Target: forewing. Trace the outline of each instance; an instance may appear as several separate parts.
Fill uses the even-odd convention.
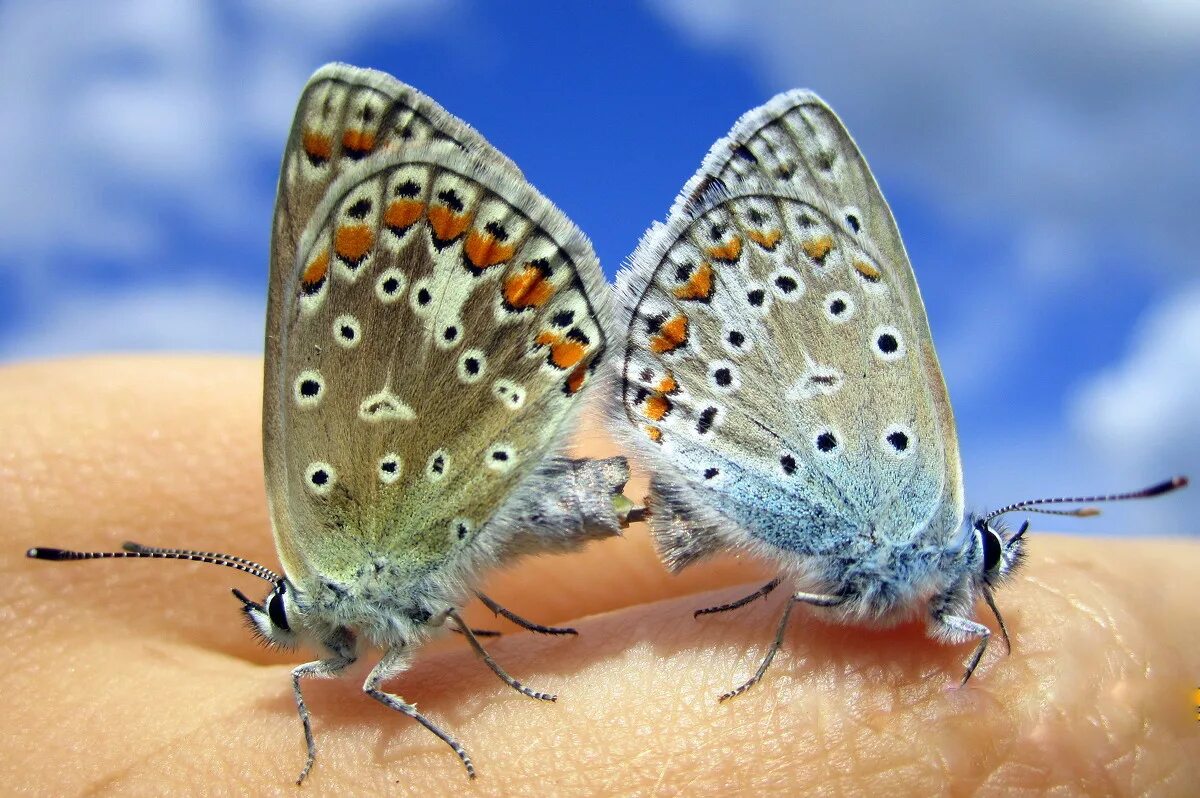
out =
[[[380,555],[423,574],[471,544],[513,492],[551,451],[606,348],[606,285],[587,240],[553,205],[509,170],[491,165],[448,143],[432,142],[380,153],[347,172],[329,188],[301,240],[281,311],[276,379],[266,400],[276,412],[280,494],[273,509],[284,563],[334,578],[349,577],[364,559]]]
[[[337,63],[318,68],[306,85],[298,103],[282,159],[272,229],[266,341],[265,384],[270,385],[279,379],[281,314],[288,295],[295,288],[293,271],[301,236],[330,185],[344,171],[377,154],[396,147],[438,140],[452,141],[479,158],[511,172],[519,180],[520,170],[468,125],[447,112],[428,96],[384,73]],[[270,390],[264,393],[264,449],[268,494],[273,506],[283,501],[282,463],[277,459],[280,418]]]
[[[622,370],[622,410],[656,460],[702,508],[731,517],[760,539],[797,553],[835,552],[852,540],[867,545],[920,533],[938,512],[961,513],[961,483],[953,420],[916,283],[890,214],[858,150],[833,113],[811,94],[793,91],[744,116],[729,137],[717,143],[676,204],[666,224],[651,228],[620,279],[627,337]]]

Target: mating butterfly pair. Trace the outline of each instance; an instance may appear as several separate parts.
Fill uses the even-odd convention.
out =
[[[974,605],[1019,564],[1026,525],[1014,533],[993,522],[1000,514],[1066,500],[1021,502],[963,524],[962,480],[953,418],[916,283],[890,212],[858,150],[833,112],[809,92],[786,92],[747,114],[710,151],[662,224],[652,225],[618,280],[619,319],[588,239],[477,132],[416,90],[378,72],[331,64],[314,73],[300,99],[282,163],[272,234],[264,384],[264,458],[274,534],[284,574],[235,556],[127,544],[121,553],[30,549],[37,559],[161,558],[203,561],[243,570],[272,583],[262,604],[234,590],[254,631],[272,644],[315,646],[321,657],[293,670],[294,693],[308,748],[300,782],[314,763],[315,745],[300,680],[338,675],[354,662],[365,640],[387,650],[362,687],[369,696],[419,722],[452,747],[473,777],[472,760],[454,739],[381,683],[408,668],[412,650],[446,625],[462,633],[498,676],[527,696],[555,700],[512,679],[488,655],[458,613],[484,570],[524,554],[571,551],[645,513],[666,564],[676,570],[719,550],[745,550],[776,562],[783,574],[743,600],[699,612],[732,610],[786,583],[790,596],[773,645],[756,677],[723,697],[735,696],[759,679],[779,646],[795,602],[827,607],[850,621],[887,622],[924,606],[932,635],[948,642],[977,641],[964,682],[984,652],[990,630],[973,619]],[[644,512],[620,495],[629,474],[623,458],[593,461],[562,458],[563,439],[583,400],[597,387],[617,394],[610,418],[654,472]],[[485,605],[538,633],[573,633],[528,622],[476,592]],[[1134,494],[1068,500],[1082,502],[1156,495],[1186,483],[1180,478]],[[605,363],[616,365],[615,385],[601,380]]]

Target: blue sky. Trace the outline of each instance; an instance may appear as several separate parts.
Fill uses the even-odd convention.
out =
[[[267,239],[278,161],[294,103],[309,72],[330,59],[382,69],[422,89],[480,130],[590,235],[610,277],[652,220],[661,217],[710,144],[744,111],[784,88],[811,87],[834,106],[862,146],[895,212],[919,279],[959,422],[969,505],[980,508],[1036,495],[1135,488],[1177,472],[1200,474],[1200,96],[1200,4],[1184,2],[1010,2],[989,11],[982,4],[659,0],[652,2],[320,2],[301,0],[235,3],[64,0],[0,5],[0,212],[0,276],[0,361],[105,351],[261,351]],[[1045,528],[1200,535],[1200,488],[1168,498],[1116,508],[1089,522],[1050,519]]]

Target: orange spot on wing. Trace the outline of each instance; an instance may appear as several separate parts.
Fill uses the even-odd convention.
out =
[[[747,233],[748,237],[757,244],[768,251],[773,251],[777,245],[782,235],[780,230],[775,229],[768,232],[757,230],[752,230]]]
[[[659,442],[662,437],[662,433],[661,429],[655,426],[646,426],[645,431],[648,437],[655,442]]]
[[[328,161],[332,155],[332,143],[330,138],[323,134],[312,131],[306,131],[302,138],[302,145],[305,152],[313,162]]]
[[[834,247],[832,238],[828,236],[823,236],[818,238],[803,242],[802,247],[807,255],[818,262],[822,261]]]
[[[466,229],[470,221],[470,217],[467,213],[457,214],[443,206],[433,206],[428,209],[427,215],[435,237],[440,241],[451,241],[457,239]]]
[[[585,353],[585,347],[577,341],[565,340],[551,345],[550,361],[553,365],[564,370],[578,364],[582,359]]]
[[[673,393],[678,389],[678,385],[675,379],[670,374],[662,379],[655,390],[660,393],[665,394]]]
[[[384,223],[391,229],[398,231],[408,228],[421,218],[424,208],[423,202],[411,200],[399,200],[391,203],[384,212]]]
[[[672,403],[666,397],[659,395],[652,395],[645,400],[644,405],[644,412],[647,417],[658,422],[668,414],[672,408]]]
[[[713,269],[709,263],[703,262],[692,274],[686,283],[674,289],[674,295],[682,300],[707,301],[712,297],[714,284],[713,279]]]
[[[368,225],[347,225],[338,228],[335,234],[334,249],[338,256],[347,262],[354,263],[361,261],[370,251],[374,243],[374,233]]]
[[[554,286],[550,283],[542,269],[532,265],[528,265],[519,271],[507,277],[503,285],[502,294],[505,302],[509,307],[520,310],[532,307],[541,307],[554,292]]]
[[[587,370],[586,366],[581,365],[572,372],[568,377],[565,384],[566,389],[569,394],[573,394],[579,391],[584,384]]]
[[[301,278],[301,282],[303,286],[308,287],[318,284],[325,279],[328,271],[330,256],[328,249],[323,249],[306,267]]]
[[[548,331],[541,331],[535,339],[535,343],[539,346],[546,346],[551,345],[561,340],[560,336],[555,333]]]
[[[879,281],[881,277],[881,272],[871,264],[864,261],[856,260],[853,265],[855,270],[868,281],[873,283]]]
[[[476,267],[482,269],[510,260],[515,252],[515,246],[503,243],[488,233],[472,230],[468,236],[465,246],[465,252],[468,259]]]
[[[661,326],[657,335],[653,336],[650,341],[650,350],[657,354],[669,353],[686,343],[688,335],[688,319],[684,314],[679,314]]]
[[[735,236],[725,243],[719,246],[709,248],[707,252],[712,259],[727,262],[735,262],[740,256],[742,248],[742,241],[740,237]]]
[[[372,151],[375,146],[375,137],[374,133],[368,131],[352,130],[346,130],[343,135],[342,143],[345,150],[355,154],[366,153]]]

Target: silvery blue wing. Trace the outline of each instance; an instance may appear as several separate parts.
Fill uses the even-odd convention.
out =
[[[264,384],[263,426],[267,492],[283,576],[237,557],[129,544],[122,553],[80,553],[38,548],[29,554],[44,559],[85,559],[114,556],[198,559],[245,570],[273,583],[261,605],[236,591],[253,629],[271,644],[315,646],[320,657],[293,670],[294,694],[309,750],[300,781],[313,764],[315,747],[300,680],[339,674],[355,661],[364,642],[387,650],[362,687],[374,699],[417,720],[452,747],[472,777],[475,769],[462,747],[408,702],[381,689],[381,683],[406,669],[419,644],[452,623],[501,678],[530,697],[555,699],[520,685],[492,662],[458,614],[485,569],[528,553],[568,551],[620,531],[614,502],[628,476],[625,460],[579,461],[562,458],[563,440],[609,348],[609,288],[586,236],[476,132],[416,90],[380,72],[333,64],[316,71],[303,91],[283,156],[272,235]],[[489,607],[538,632],[571,633],[526,622],[479,594]]]
[[[1001,513],[1058,500],[1027,501],[964,524],[963,486],[954,418],[918,287],[890,210],[857,147],[833,111],[812,93],[792,90],[745,114],[711,150],[662,223],[651,226],[617,280],[624,346],[619,355],[619,397],[612,419],[654,472],[647,511],[654,539],[666,564],[675,571],[718,551],[745,551],[776,563],[781,575],[750,596],[697,614],[738,608],[786,583],[790,596],[769,654],[754,678],[721,698],[735,696],[759,680],[781,642],[788,615],[797,600],[824,608],[844,621],[882,625],[923,614],[932,636],[949,644],[977,640],[964,682],[983,654],[990,631],[972,617],[978,595],[992,604],[991,590],[1019,565],[1025,527],[1013,534],[991,520]],[[1151,495],[1177,485],[1173,481],[1135,495]]]

